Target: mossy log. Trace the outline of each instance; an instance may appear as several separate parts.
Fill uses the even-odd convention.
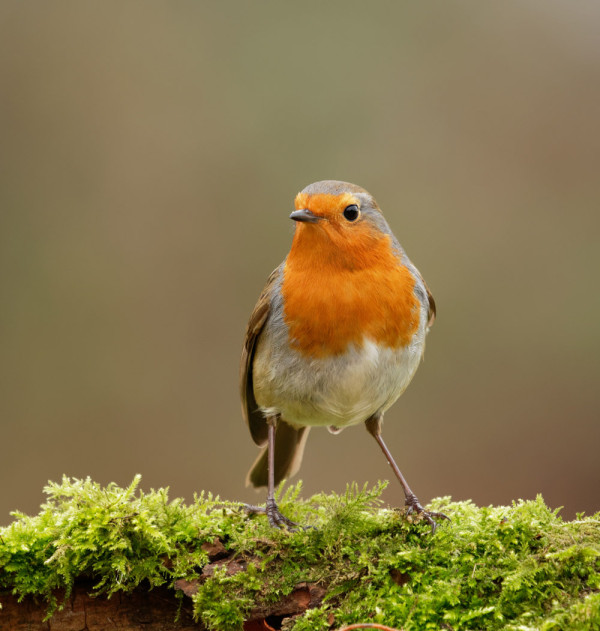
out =
[[[447,513],[452,521],[441,523],[434,535],[427,524],[398,510],[383,508],[379,499],[384,483],[369,489],[350,486],[345,494],[320,495],[301,501],[299,484],[280,496],[280,508],[295,521],[310,527],[292,532],[270,528],[263,516],[246,514],[241,505],[202,494],[189,506],[179,500],[169,501],[166,489],[144,493],[138,490],[139,477],[127,489],[65,478],[62,483],[47,486],[48,500],[36,517],[14,513],[15,521],[0,532],[0,629],[14,631],[184,630],[199,629],[252,631],[274,629],[316,630],[337,629],[360,623],[386,625],[393,629],[468,629],[515,630],[600,629],[600,514],[565,522],[539,498],[503,507],[481,507],[444,498],[433,501],[431,509]]]

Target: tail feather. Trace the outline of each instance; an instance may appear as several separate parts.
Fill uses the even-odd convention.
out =
[[[276,485],[284,479],[293,476],[298,470],[302,460],[304,448],[310,427],[304,427],[296,429],[281,420],[277,426],[275,437],[275,469],[274,476]],[[251,468],[246,479],[246,484],[256,487],[267,486],[268,480],[268,449],[264,448]]]

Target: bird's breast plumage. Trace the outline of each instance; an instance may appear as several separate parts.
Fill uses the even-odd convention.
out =
[[[285,263],[281,289],[284,307],[284,319],[288,328],[290,343],[295,350],[309,357],[323,357],[340,355],[351,345],[359,348],[366,337],[379,345],[393,349],[407,346],[420,325],[421,304],[415,292],[415,276],[393,248],[390,235],[379,235],[368,242],[368,247],[344,248],[324,248],[320,242],[330,236],[313,229],[300,239],[299,247],[293,247]]]

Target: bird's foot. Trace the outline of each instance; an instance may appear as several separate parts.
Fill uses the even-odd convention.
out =
[[[437,523],[434,519],[442,519],[449,520],[450,518],[443,513],[426,511],[422,506],[414,494],[410,494],[406,496],[405,506],[407,507],[406,514],[409,515],[415,513],[423,517],[431,526],[431,534],[434,534],[437,528]]]
[[[268,497],[265,507],[246,504],[244,508],[247,512],[251,513],[266,514],[270,525],[273,527],[280,528],[286,527],[292,532],[298,529],[299,525],[286,517],[282,514],[274,499],[269,499]]]

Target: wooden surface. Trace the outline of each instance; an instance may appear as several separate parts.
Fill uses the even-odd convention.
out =
[[[47,622],[43,620],[47,611],[47,603],[27,597],[19,604],[16,597],[6,593],[0,593],[0,631],[187,631],[205,629],[203,625],[193,621],[191,595],[197,590],[197,582],[177,581],[176,587],[185,595],[181,601],[174,590],[161,587],[150,591],[140,587],[128,594],[115,594],[110,599],[90,596],[93,583],[77,583],[70,599],[62,610],[56,612]],[[249,613],[245,629],[271,629],[270,621],[277,626],[281,619],[301,613],[308,608],[318,606],[326,592],[323,587],[302,583],[290,594],[278,602],[256,608]],[[175,621],[180,603],[179,620]],[[61,595],[57,594],[60,602]]]
[[[0,627],[1,631],[106,631],[126,630],[163,631],[183,631],[203,629],[203,625],[194,623],[191,613],[192,605],[189,599],[184,597],[179,616],[179,622],[175,623],[179,602],[173,591],[165,588],[156,588],[150,591],[139,588],[129,594],[114,594],[110,599],[90,596],[91,585],[77,584],[69,601],[61,611],[57,611],[48,622],[43,621],[47,611],[47,603],[28,598],[18,603],[17,598],[9,594],[1,593]]]

